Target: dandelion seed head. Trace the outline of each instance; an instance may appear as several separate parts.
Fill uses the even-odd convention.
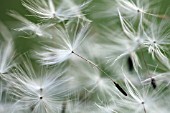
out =
[[[62,77],[62,75],[63,73],[59,71],[54,71],[45,70],[45,68],[41,68],[41,73],[36,73],[31,64],[24,64],[27,66],[21,67],[18,66],[17,69],[20,71],[11,74],[12,79],[15,80],[10,83],[11,85],[10,90],[9,90],[11,94],[15,96],[16,102],[15,104],[21,106],[17,109],[25,110],[24,109],[32,108],[30,107],[33,106],[33,111],[37,113],[43,113],[41,112],[47,113],[56,112],[60,109],[61,102],[63,98],[64,101],[64,98],[68,97],[69,93],[70,93],[69,90],[70,90],[67,85],[68,85],[70,78],[66,78]],[[42,112],[40,111],[39,110],[41,107]],[[7,80],[10,78],[6,78]]]
[[[86,15],[82,13],[82,9],[83,10],[87,7],[90,2],[90,1],[84,3],[80,5],[76,5],[72,0],[64,0],[60,2],[60,3],[53,0],[44,0],[46,1],[38,0],[33,0],[31,1],[27,0],[23,0],[23,6],[27,8],[30,12],[34,14],[34,16],[36,16],[43,19],[55,19],[59,21],[59,22],[63,22],[63,21],[78,17],[78,18],[82,18],[84,20],[90,21],[83,15]]]
[[[33,56],[39,60],[41,64],[46,65],[51,65],[64,62],[65,61],[68,59],[69,59],[73,52],[74,51],[78,48],[87,36],[89,31],[89,23],[87,22],[85,22],[85,25],[83,25],[81,24],[79,18],[77,23],[71,22],[73,21],[66,23],[68,24],[63,26],[65,27],[59,26],[55,29],[55,33],[53,34],[55,38],[54,39],[54,40],[49,41],[50,45],[46,46],[47,45],[42,45],[42,49],[38,50],[34,52],[36,54]]]
[[[125,79],[125,83],[127,90],[128,96],[126,97],[119,97],[122,98],[118,101],[116,102],[119,104],[116,104],[122,108],[128,105],[126,109],[130,110],[132,112],[142,112],[144,111],[153,113],[158,110],[159,111],[160,109],[164,110],[164,106],[163,106],[159,103],[164,102],[160,100],[165,96],[161,95],[161,93],[163,94],[162,90],[166,89],[167,86],[159,87],[159,89],[153,89],[150,85],[143,85],[139,83],[134,84],[129,80],[125,74],[124,73]],[[120,110],[123,111],[123,110],[124,109]]]
[[[166,51],[167,51],[166,45],[169,45],[169,33],[167,33],[168,25],[167,27],[167,22],[160,22],[158,27],[155,23],[159,23],[155,20],[154,21],[153,19],[154,23],[150,25],[150,26],[146,31],[144,34],[145,34],[144,39],[145,37],[143,44],[148,50],[148,54],[149,52],[154,60],[155,58],[155,57],[161,62],[168,68],[169,68],[170,64],[169,65],[169,61],[166,55]]]
[[[117,7],[125,18],[130,19],[131,19],[132,22],[136,21],[137,19],[141,19],[142,17],[143,21],[144,22],[149,21],[145,18],[144,14],[147,13],[151,8],[152,10],[152,4],[154,4],[154,2],[152,3],[146,0],[145,1],[141,0],[134,0],[136,1],[130,0],[116,0],[118,5],[117,6]]]

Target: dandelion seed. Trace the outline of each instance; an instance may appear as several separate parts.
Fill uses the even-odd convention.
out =
[[[134,17],[138,16],[139,11],[140,12],[143,13],[143,12],[147,12],[147,11],[150,7],[150,2],[146,1],[142,1],[138,0],[134,1],[130,0],[117,0],[118,6],[118,7],[124,15],[125,13],[127,17]]]
[[[81,23],[79,19],[78,20],[75,24],[73,21],[67,23],[67,25],[64,25],[64,29],[62,26],[58,26],[55,30],[55,32],[54,36],[55,36],[54,40],[48,41],[50,42],[50,46],[44,45],[43,46],[39,51],[35,51],[35,58],[38,58],[41,64],[42,63],[44,65],[51,65],[63,62],[68,59],[69,59],[73,51],[77,49],[87,36],[89,31],[89,23],[87,22],[85,22],[85,25],[81,25],[84,23]]]
[[[11,85],[9,92],[16,97],[16,102],[14,106],[15,109],[12,111],[16,111],[16,109],[24,110],[32,108],[32,112],[35,113],[52,113],[60,111],[60,105],[62,104],[61,101],[62,101],[71,94],[72,89],[70,85],[69,87],[68,84],[71,79],[72,78],[66,77],[62,77],[63,73],[58,69],[54,71],[55,70],[48,70],[44,68],[42,68],[41,67],[40,72],[35,72],[35,71],[31,64],[30,64],[26,61],[24,65],[21,66],[23,67],[18,66],[16,67],[17,69],[18,70],[11,74],[11,78],[6,78],[6,80],[8,80],[12,79],[11,83],[10,81],[10,87]],[[19,107],[16,107],[16,105],[19,105]]]
[[[154,89],[157,89],[158,84],[157,86],[158,81],[163,81],[161,82],[162,84],[164,80],[165,81],[169,82],[170,81],[168,77],[170,74],[169,72],[164,72],[160,73],[156,73],[152,74],[155,76],[152,76],[142,81],[141,82],[145,84],[148,84],[153,85],[150,83],[152,83],[152,79],[156,80],[155,81],[156,88]],[[154,81],[153,80],[153,82],[154,82]],[[153,87],[154,86],[152,86],[152,87]]]
[[[126,96],[127,96],[126,92],[119,86],[119,84],[117,84],[116,82],[114,82],[114,80],[102,69],[100,67],[91,61],[76,53],[74,51],[73,54],[74,54],[80,58],[95,67],[96,68],[107,76],[115,85],[119,91]],[[98,77],[97,77],[97,84],[102,86],[103,85],[103,81],[101,81],[100,79],[98,80]],[[99,78],[100,78],[100,77]]]
[[[145,23],[149,23],[149,20],[144,16],[147,15],[160,18],[170,18],[164,15],[154,14],[150,13],[152,9],[152,6],[155,6],[153,5],[157,3],[155,1],[143,0],[134,0],[136,1],[130,0],[116,0],[118,5],[117,7],[120,11],[125,17],[126,18],[127,18],[134,22],[138,19],[143,19],[141,20]]]
[[[139,66],[141,68],[140,62],[138,56],[136,52],[142,47],[140,46],[143,42],[143,36],[142,31],[138,25],[138,31],[136,32],[131,24],[123,18],[120,12],[118,10],[119,14],[120,20],[122,26],[123,32],[122,34],[120,31],[116,32],[118,31],[113,32],[112,30],[107,30],[110,31],[105,33],[105,34],[108,39],[112,44],[108,45],[105,47],[111,51],[109,51],[110,53],[108,58],[108,62],[110,62],[112,66],[113,65],[121,59],[128,56],[129,57],[130,55],[133,65],[133,69],[134,67],[135,71],[138,71]]]
[[[163,86],[158,88],[153,91],[150,86],[150,84],[148,85],[144,85],[136,84],[136,86],[131,82],[125,74],[124,73],[125,78],[125,82],[128,94],[128,96],[119,97],[121,98],[118,102],[120,106],[125,107],[125,109],[128,109],[128,112],[136,112],[153,113],[159,111],[160,113],[163,109],[164,112],[164,106],[161,105],[161,99],[165,98],[164,97],[164,91],[162,90],[165,90],[167,86]],[[163,100],[162,102],[164,103]]]
[[[76,5],[72,0],[62,0],[60,4],[57,0],[57,2],[53,0],[33,0],[31,1],[27,0],[23,0],[22,5],[27,8],[31,13],[35,14],[35,16],[36,16],[43,19],[55,19],[55,18],[59,21],[57,22],[62,22],[66,20],[69,20],[76,17],[78,18],[82,18],[83,20],[90,21],[83,15],[86,15],[82,13],[91,1],[86,2],[80,5]]]
[[[166,55],[167,45],[169,45],[170,44],[169,39],[169,32],[168,34],[169,27],[168,29],[169,25],[168,26],[167,22],[163,21],[159,23],[159,26],[157,25],[158,23],[157,21],[153,20],[154,21],[144,33],[144,38],[145,38],[143,43],[144,47],[146,47],[148,49],[148,53],[150,53],[151,54],[153,59],[157,58],[158,60],[168,68],[170,68],[170,65],[169,60]]]
[[[22,16],[18,13],[14,11],[12,11],[8,14],[11,16],[22,22],[21,26],[15,29],[15,30],[19,31],[23,31],[27,33],[30,31],[36,34],[37,36],[42,37],[52,38],[52,37],[49,31],[48,30],[53,26],[55,25],[53,24],[36,24],[28,20],[24,17]]]

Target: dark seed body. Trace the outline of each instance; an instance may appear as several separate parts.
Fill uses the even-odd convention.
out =
[[[155,88],[156,90],[157,85],[156,84],[156,80],[153,78],[151,78],[151,84],[154,90]]]
[[[133,62],[130,56],[129,56],[127,60],[128,67],[129,71],[133,71],[134,67],[133,69]]]
[[[119,83],[118,85],[115,81],[114,83],[117,88],[123,95],[127,96],[127,94],[119,85]]]

